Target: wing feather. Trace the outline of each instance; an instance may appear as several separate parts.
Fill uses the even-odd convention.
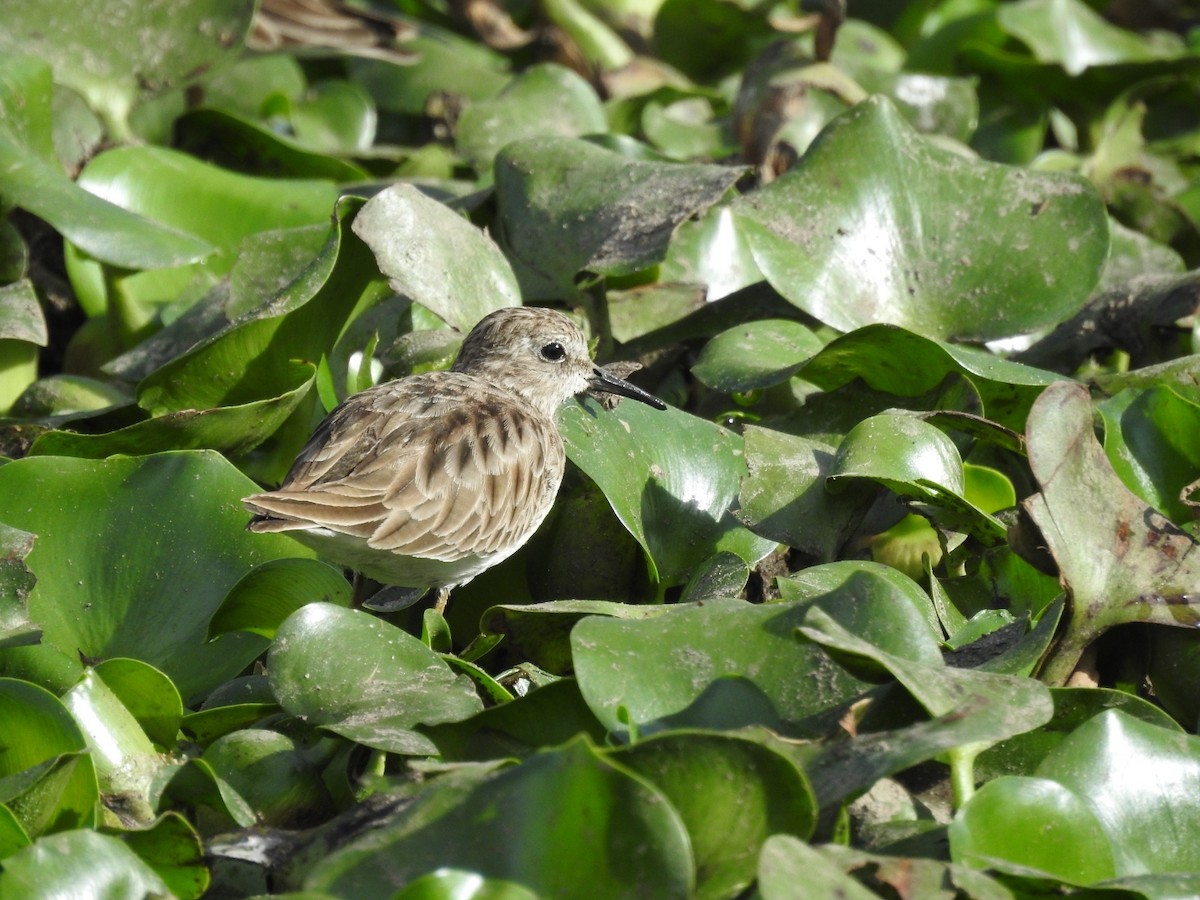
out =
[[[399,554],[449,561],[497,552],[526,537],[545,518],[562,479],[565,455],[554,423],[524,401],[466,374],[444,372],[415,376],[379,386],[352,397],[324,421],[298,456],[281,489],[247,498],[247,505],[272,525],[259,530],[319,527],[365,539],[370,547]]]

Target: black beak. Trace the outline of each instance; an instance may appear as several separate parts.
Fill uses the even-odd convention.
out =
[[[636,400],[660,410],[667,410],[667,404],[658,398],[636,386],[607,372],[599,367],[595,367],[588,388],[590,393],[600,392],[614,394]]]

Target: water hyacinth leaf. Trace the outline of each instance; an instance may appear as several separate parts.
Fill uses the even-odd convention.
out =
[[[134,718],[145,733],[160,748],[171,751],[176,745],[183,713],[182,701],[175,686],[167,676],[159,670],[139,660],[124,658],[103,660],[91,670],[92,675],[102,681]]]
[[[124,816],[142,825],[148,824],[155,816],[149,802],[151,784],[166,763],[133,716],[116,695],[94,671],[88,671],[80,681],[62,696],[63,703],[81,728],[95,766],[100,789],[106,798],[118,799]]]
[[[54,226],[64,237],[97,259],[128,268],[156,268],[195,262],[211,254],[215,248],[202,239],[156,224],[89,193],[69,179],[54,156],[51,140],[52,102],[51,71],[44,61],[26,56],[4,54],[0,66],[0,177],[0,187],[7,203],[25,209]],[[0,41],[13,36],[7,28]]]
[[[889,653],[855,636],[824,609],[815,607],[808,611],[800,631],[805,637],[830,649],[865,658],[888,670],[931,715],[940,716],[956,711],[984,716],[994,727],[993,741],[1034,729],[1050,720],[1053,713],[1053,705],[1047,688],[1039,682],[1029,679],[974,670],[948,668],[938,659],[935,664]]]
[[[330,349],[354,308],[374,291],[387,292],[378,275],[369,249],[344,226],[361,206],[362,200],[350,198],[339,202],[334,223],[327,230],[324,246],[284,289],[266,297],[183,352],[172,353],[169,360],[138,384],[138,404],[153,416],[176,410],[206,409],[259,400],[268,384],[278,387],[278,395],[294,388],[295,360],[316,361]]]
[[[68,0],[52,0],[35,8],[17,7],[8,16],[0,47],[6,55],[21,51],[48,61],[53,67],[56,80],[85,96],[92,107],[102,114],[122,138],[125,122],[135,102],[180,86],[237,52],[251,21],[253,9],[232,0],[186,0],[180,3],[163,0],[135,4],[109,3],[96,21],[78,16],[78,9]],[[94,52],[96,46],[105,48],[103,55]]]
[[[632,274],[663,259],[672,233],[681,222],[715,204],[739,177],[740,170],[721,166],[680,164],[633,160],[589,142],[573,138],[541,137],[517,141],[504,147],[495,159],[495,185],[504,245],[527,301],[577,296],[576,277],[582,272],[610,275]]]
[[[1087,181],[1077,176],[1029,171],[969,159],[931,144],[907,125],[891,102],[876,95],[852,108],[829,125],[795,168],[768,186],[735,202],[735,214],[768,281],[795,305],[843,332],[878,321],[897,324],[934,337],[985,340],[1034,330],[1070,317],[1084,302],[1100,276],[1108,250],[1107,220],[1101,200]],[[972,197],[972,217],[987,219],[988,229],[966,229],[961,197]]]
[[[171,896],[171,891],[160,875],[119,838],[88,830],[74,830],[44,837],[4,860],[4,871],[0,876],[0,888],[6,896],[36,898],[71,895],[99,897],[138,896]]]
[[[697,870],[697,898],[734,897],[754,880],[760,848],[772,834],[786,833],[804,839],[811,836],[817,820],[816,800],[804,774],[787,758],[766,745],[740,736],[697,732],[673,732],[650,738],[613,753],[613,760],[639,774],[664,793],[687,826]],[[729,817],[729,809],[737,808],[737,816]]]
[[[1023,432],[1028,411],[1044,387],[1062,379],[1060,375],[1010,361],[978,349],[936,340],[899,327],[886,325],[868,325],[833,340],[801,367],[800,376],[830,392],[859,378],[874,389],[907,398],[931,392],[952,372],[965,376],[978,391],[984,403],[983,411],[990,420]]]
[[[705,285],[705,299],[711,302],[762,281],[763,277],[756,265],[748,242],[738,229],[731,207],[723,204],[711,208],[697,220],[689,220],[680,225],[673,236],[660,269],[660,281]]]
[[[481,633],[503,636],[506,643],[522,658],[552,673],[565,674],[571,671],[572,666],[569,636],[576,623],[587,616],[607,616],[624,619],[639,619],[656,617],[674,608],[661,605],[634,605],[615,601],[561,600],[544,603],[501,605],[488,608],[480,620]]]
[[[777,834],[767,839],[760,854],[758,865],[758,890],[764,900],[787,900],[795,895],[797,885],[804,885],[806,890],[824,896],[844,898],[848,900],[875,900],[879,896],[865,887],[836,864],[824,856],[818,849],[791,835]]]
[[[1155,40],[1115,26],[1081,0],[1021,0],[1021,2],[1001,5],[997,8],[996,21],[1006,32],[1026,44],[1039,62],[1059,64],[1068,74],[1077,75],[1089,67],[1119,63],[1135,63],[1176,58],[1185,51],[1181,41],[1169,41],[1163,33],[1158,33]]]
[[[198,817],[206,830],[228,830],[235,827],[247,828],[255,823],[256,815],[252,806],[201,757],[193,757],[167,771],[154,783],[160,805],[164,806],[171,801],[197,808]]]
[[[275,695],[286,712],[363,744],[395,753],[425,755],[436,752],[436,746],[416,729],[417,725],[459,721],[479,711],[483,707],[468,677],[457,674],[418,639],[369,614],[324,603],[312,603],[291,615],[279,627],[268,657],[268,668]]]
[[[1136,621],[1193,627],[1200,621],[1196,592],[1200,581],[1200,554],[1195,553],[1196,541],[1122,485],[1094,434],[1091,404],[1085,387],[1064,382],[1047,388],[1030,413],[1028,437],[1029,463],[1042,491],[1023,502],[1058,565],[1074,609],[1065,634],[1046,663],[1041,676],[1052,684],[1064,683],[1085,647],[1111,626]]]
[[[386,275],[393,290],[428,308],[446,322],[465,333],[487,314],[502,307],[520,305],[521,293],[507,259],[489,236],[469,223],[465,218],[410,185],[396,184],[369,199],[354,219],[353,230],[373,251],[380,271]]]
[[[122,832],[119,838],[142,859],[152,867],[168,886],[172,894],[182,900],[192,900],[203,895],[211,882],[201,841],[195,830],[183,816],[175,812],[169,812],[161,816],[150,828]]]
[[[287,388],[280,396],[210,409],[171,411],[113,432],[97,434],[82,434],[65,430],[55,430],[39,435],[30,450],[30,455],[61,456],[100,459],[117,454],[139,455],[172,450],[215,450],[234,458],[245,454],[274,434],[309,394],[316,377],[315,367],[310,363],[290,362],[291,374]]]
[[[1007,864],[1033,870],[1072,884],[1090,884],[1116,875],[1108,838],[1096,817],[1081,797],[1054,781],[1008,775],[988,782],[959,811],[949,829],[950,853],[955,861],[988,869]]]
[[[839,446],[829,477],[829,487],[834,490],[851,480],[864,479],[875,481],[902,495],[929,499],[936,495],[930,490],[939,488],[961,497],[965,489],[962,460],[953,442],[939,429],[914,416],[895,414],[883,414],[866,419],[849,432]]]
[[[424,731],[437,745],[444,760],[485,760],[527,755],[535,750],[565,743],[581,733],[598,742],[604,742],[606,732],[587,707],[574,680],[563,678],[536,688],[507,702],[492,706],[461,722],[424,727]]]
[[[879,648],[913,660],[934,664],[941,661],[939,628],[929,598],[914,580],[889,566],[867,561],[845,560],[811,567],[776,581],[781,597],[788,601],[814,600],[825,596],[834,604],[838,595],[848,595],[856,598],[839,616],[842,626]]]
[[[751,533],[730,512],[745,471],[741,438],[726,429],[673,408],[662,412],[638,403],[624,403],[612,411],[600,409],[594,401],[566,405],[559,414],[559,425],[569,459],[602,489],[620,520],[644,549],[660,591],[685,579],[692,568],[722,550],[730,551],[752,565],[774,549],[774,543]],[[655,522],[671,522],[671,528],[653,527]],[[693,452],[696,447],[707,447],[706,453]]]
[[[712,728],[725,730],[759,724],[793,737],[820,734],[845,704],[866,690],[868,685],[833,664],[819,647],[791,638],[812,603],[790,602],[757,606],[735,601],[705,604],[640,621],[593,617],[582,620],[571,633],[571,648],[580,691],[599,720],[614,734],[650,734],[673,728]],[[850,593],[837,593],[814,601],[837,608],[837,615],[853,617],[859,599]]]
[[[343,607],[350,606],[351,591],[350,585],[341,569],[315,559],[294,558],[271,560],[246,573],[231,590],[214,615],[208,626],[208,636],[213,638],[230,631],[246,630],[273,640],[278,627],[287,617],[309,603],[328,602]]]
[[[326,818],[331,812],[331,799],[312,758],[307,755],[297,741],[284,734],[264,728],[238,730],[219,738],[206,748],[202,758],[222,780],[231,786],[254,810],[257,821],[275,827],[295,827]]]
[[[465,772],[437,779],[391,822],[324,859],[307,879],[305,887],[339,896],[389,896],[424,874],[445,868],[470,870],[488,878],[517,882],[540,896],[568,897],[587,896],[624,896],[643,892],[662,899],[694,896],[694,866],[686,828],[678,813],[658,789],[614,763],[601,751],[579,738],[562,747],[538,753],[519,764],[482,777]],[[605,827],[603,840],[597,840],[597,823],[620,823],[620,828]]]
[[[349,154],[370,149],[375,141],[377,116],[373,101],[364,88],[354,82],[338,79],[317,81],[301,96],[287,100],[285,108],[279,109],[268,103],[264,111],[268,118],[281,112],[289,119],[292,132],[299,143],[319,152],[334,154]]]
[[[270,170],[281,176],[303,179],[325,179],[341,182],[366,180],[367,171],[349,161],[313,150],[300,144],[293,139],[275,132],[266,124],[227,109],[204,107],[193,110],[176,120],[176,147],[195,156],[207,159],[234,170]]]
[[[380,110],[418,116],[427,114],[427,104],[432,96],[443,92],[471,100],[484,100],[497,94],[509,80],[509,62],[505,57],[480,43],[471,41],[451,31],[421,22],[416,36],[403,45],[417,57],[411,65],[398,66],[389,61],[351,55],[343,61],[350,78],[366,87]]]
[[[116,298],[141,305],[173,300],[192,283],[207,287],[231,270],[239,243],[251,233],[327,222],[339,195],[331,181],[266,178],[239,174],[212,166],[178,151],[156,146],[128,146],[111,149],[90,160],[76,182],[90,193],[131,212],[204,241],[218,250],[202,263],[187,267],[130,274],[115,280]],[[68,246],[67,269],[72,284],[90,316],[102,313],[111,299],[103,267],[80,246],[81,253]]]
[[[504,145],[522,138],[552,135],[572,137],[608,131],[607,119],[600,100],[588,82],[571,70],[554,63],[531,66],[506,85],[497,96],[469,104],[456,122],[456,144],[459,151],[481,173],[488,172],[495,156]]]
[[[823,343],[809,328],[799,322],[767,319],[753,321],[718,334],[706,344],[692,369],[692,374],[708,387],[727,393],[743,392],[772,386],[786,380],[810,358],[822,349]]]
[[[435,871],[414,880],[392,896],[393,900],[443,900],[450,897],[460,900],[537,900],[537,895],[527,888],[514,882],[491,878],[485,878],[474,872],[445,868],[440,868]]]
[[[211,644],[204,644],[208,621],[237,580],[252,567],[271,558],[312,555],[285,537],[244,533],[246,516],[239,499],[255,491],[257,486],[215,453],[202,451],[96,461],[58,457],[28,457],[0,467],[0,518],[39,535],[27,562],[39,579],[29,598],[30,616],[44,628],[43,645],[12,652],[39,651],[35,656],[59,653],[79,678],[78,653],[94,658],[129,657],[151,663],[170,677],[186,700],[203,694],[238,672],[263,650],[265,641],[253,635],[228,635]]]
[[[41,629],[29,619],[27,607],[28,597],[36,582],[36,577],[28,567],[26,559],[32,549],[36,536],[0,522],[0,651],[5,648],[36,643],[40,639]]]
[[[1142,389],[1127,389],[1097,405],[1105,423],[1104,448],[1110,462],[1126,486],[1151,506],[1166,513],[1177,524],[1186,524],[1192,517],[1192,509],[1180,499],[1184,488],[1193,481],[1200,470],[1200,406],[1164,385]]]
[[[1189,799],[1200,782],[1200,738],[1140,721],[1116,709],[1091,718],[1066,738],[1039,766],[1035,775],[1056,781],[1074,793],[1092,810],[1110,840],[1118,876],[1144,873],[1195,872],[1200,868],[1200,849],[1188,837],[1200,824],[1200,812]],[[1111,778],[1112,772],[1122,772],[1122,778]]]
[[[81,730],[61,701],[45,689],[17,679],[0,678],[0,720],[5,721],[7,733],[20,735],[22,740],[6,742],[6,751],[0,758],[0,781],[4,786],[4,794],[0,799],[15,815],[27,835],[33,838],[45,833],[94,826],[100,797],[95,769]]]
[[[846,492],[831,494],[825,487],[838,448],[823,441],[756,426],[748,426],[744,433],[748,474],[742,481],[738,498],[738,516],[754,533],[798,549],[821,562],[831,562],[847,539],[860,514],[861,500]]]

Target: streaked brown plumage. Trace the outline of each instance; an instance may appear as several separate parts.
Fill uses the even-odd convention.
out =
[[[500,310],[484,318],[467,337],[451,371],[416,375],[379,385],[349,398],[323,421],[299,455],[280,489],[247,497],[243,502],[255,516],[248,527],[255,532],[286,532],[325,557],[384,584],[416,589],[440,588],[442,604],[448,589],[462,584],[511,555],[530,538],[552,507],[564,470],[565,454],[553,415],[564,400],[586,391],[602,391],[630,397],[664,409],[661,401],[598,368],[590,360],[584,335],[565,315],[551,310],[523,307]]]

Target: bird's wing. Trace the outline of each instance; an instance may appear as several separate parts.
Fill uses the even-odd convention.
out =
[[[387,383],[352,397],[325,420],[298,457],[281,489],[247,498],[247,506],[267,519],[255,530],[281,530],[312,525],[363,538],[372,548],[450,562],[471,554],[484,556],[504,547],[533,529],[553,502],[563,471],[563,447],[553,423],[520,401],[469,376],[452,373],[429,374]]]

